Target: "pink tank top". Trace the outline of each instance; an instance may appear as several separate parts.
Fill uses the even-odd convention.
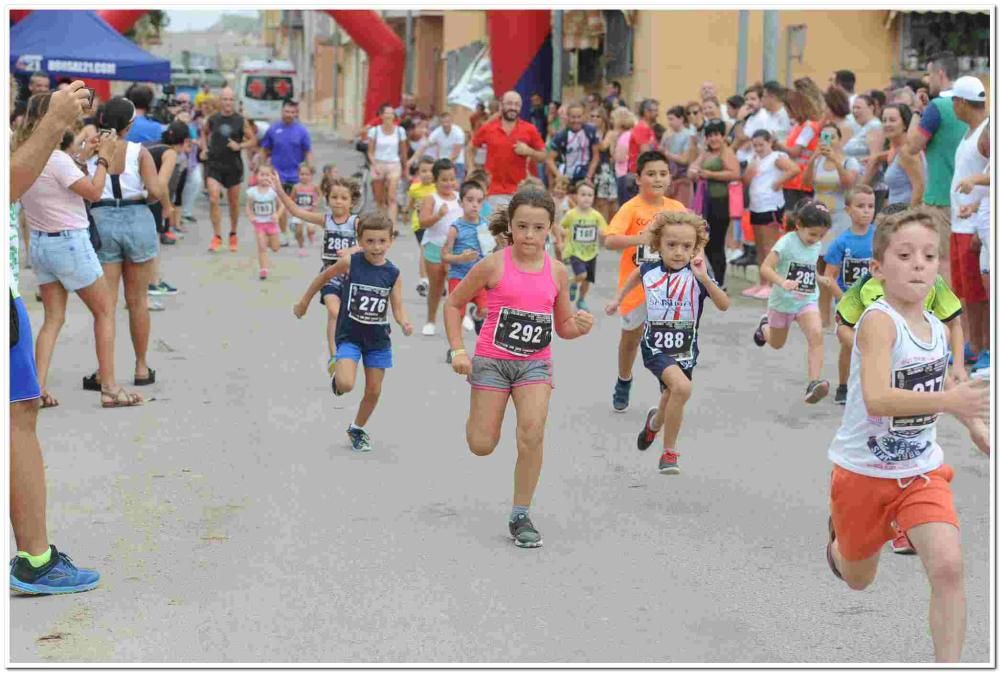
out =
[[[554,320],[553,311],[558,289],[552,275],[551,258],[545,253],[543,269],[537,273],[519,270],[512,256],[512,247],[503,249],[503,274],[496,287],[487,290],[488,315],[477,340],[475,356],[506,360],[546,360],[551,358],[550,344],[554,333]]]
[[[631,129],[620,134],[616,142],[615,156],[625,155],[625,159],[621,161],[616,160],[614,165],[616,177],[624,177],[628,172],[628,160],[629,146],[631,135]]]
[[[307,187],[299,185],[296,191],[297,193],[295,198],[296,203],[299,207],[311,212],[316,211],[317,207],[317,189],[315,185],[311,185]]]

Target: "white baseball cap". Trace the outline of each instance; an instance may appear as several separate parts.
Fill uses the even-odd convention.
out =
[[[955,81],[951,89],[940,93],[941,97],[949,97],[958,98],[969,101],[985,102],[986,98],[986,94],[984,84],[978,78],[971,76],[962,76]]]

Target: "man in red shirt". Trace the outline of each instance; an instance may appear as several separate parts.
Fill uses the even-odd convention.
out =
[[[522,105],[521,95],[514,91],[507,91],[501,99],[501,117],[485,123],[474,134],[469,144],[471,154],[475,153],[476,148],[485,146],[487,154],[485,169],[492,176],[487,198],[493,212],[505,207],[517,189],[517,184],[528,175],[528,161],[537,162],[545,161],[546,155],[544,142],[534,125],[519,118]]]
[[[656,138],[652,127],[656,124],[658,115],[659,105],[658,101],[654,99],[645,99],[640,103],[639,108],[640,119],[632,129],[629,144],[628,174],[629,198],[634,197],[638,192],[636,182],[638,157],[644,152],[657,149]]]

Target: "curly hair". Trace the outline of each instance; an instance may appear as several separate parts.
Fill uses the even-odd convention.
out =
[[[885,217],[877,223],[872,245],[874,259],[880,262],[884,260],[885,253],[893,235],[905,226],[913,224],[918,224],[925,227],[933,232],[938,236],[942,226],[942,216],[936,212],[924,206],[909,208],[897,213]]]
[[[707,244],[709,240],[709,229],[705,220],[698,215],[685,211],[663,211],[654,216],[646,230],[650,236],[651,246],[656,250],[660,249],[666,227],[679,226],[689,226],[694,229],[696,236],[695,250],[702,250]]]
[[[356,204],[361,197],[361,188],[358,182],[352,178],[338,176],[331,178],[324,177],[321,181],[319,190],[325,200],[329,200],[333,187],[341,187],[347,190],[351,197],[352,205]]]

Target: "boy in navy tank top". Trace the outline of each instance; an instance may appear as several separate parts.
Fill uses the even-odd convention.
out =
[[[327,282],[336,277],[343,276],[341,299],[344,309],[339,312],[336,329],[336,364],[332,386],[334,394],[339,396],[351,391],[355,384],[358,362],[362,360],[365,371],[365,391],[355,419],[347,431],[354,451],[371,451],[370,438],[364,428],[378,401],[386,369],[393,367],[388,314],[389,307],[406,337],[413,333],[402,302],[402,288],[399,269],[385,257],[393,239],[393,223],[383,214],[367,214],[358,223],[358,242],[363,250],[341,258],[315,278],[300,301],[293,308],[295,315],[300,318],[306,313],[311,299]]]

